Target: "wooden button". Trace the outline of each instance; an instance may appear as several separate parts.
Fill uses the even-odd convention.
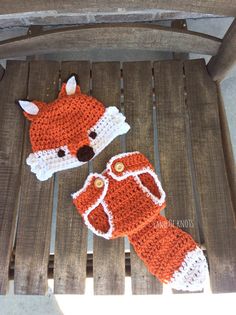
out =
[[[124,171],[124,167],[125,168],[123,163],[121,162],[117,162],[114,167],[117,172],[119,172],[119,173]]]
[[[98,188],[102,188],[104,185],[104,183],[102,179],[98,178],[94,181],[94,184],[97,189]]]

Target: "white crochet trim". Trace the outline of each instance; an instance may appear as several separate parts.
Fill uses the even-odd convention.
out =
[[[36,174],[37,178],[42,181],[46,180],[52,176],[56,172],[77,167],[87,163],[79,161],[75,156],[71,155],[69,150],[67,146],[63,146],[58,148],[47,150],[38,151],[30,154],[26,160],[26,163],[31,166],[31,171]],[[125,118],[123,114],[115,107],[108,107],[103,115],[93,127],[88,131],[88,135],[91,131],[95,131],[97,133],[97,137],[94,139],[90,139],[90,143],[95,153],[94,158],[111,142],[118,136],[127,132],[131,127],[125,122]],[[57,152],[61,149],[65,151],[65,157],[58,157]]]
[[[101,178],[104,183],[104,187],[102,192],[100,196],[93,205],[88,208],[82,215],[85,223],[90,230],[97,235],[102,237],[106,239],[110,239],[112,235],[112,233],[114,229],[112,213],[109,210],[107,205],[104,200],[108,190],[109,183],[108,179],[103,176],[103,175],[95,173],[91,173],[86,180],[84,185],[83,188],[76,192],[72,194],[73,199],[75,199],[79,197],[87,188],[90,185],[93,178]],[[93,225],[92,226],[88,218],[89,214],[100,205],[102,205],[105,213],[106,213],[108,217],[109,227],[110,225],[109,230],[105,233],[95,229]]]
[[[205,280],[207,276],[208,268],[207,262],[202,250],[198,247],[192,251],[188,252],[185,257],[181,267],[174,273],[172,278],[170,282],[168,283],[173,289],[187,291],[199,291],[203,289]]]
[[[134,178],[137,183],[146,195],[151,198],[154,203],[154,204],[161,205],[163,204],[166,198],[166,195],[156,174],[149,168],[145,168],[144,170],[143,168],[144,173],[149,173],[153,178],[157,186],[160,193],[161,197],[160,199],[153,194],[151,192],[142,182],[138,175],[140,175],[139,171],[137,172],[133,172],[134,176]],[[143,174],[142,172],[141,174]]]
[[[156,174],[150,167],[146,167],[142,169],[135,171],[129,171],[123,172],[123,175],[118,176],[113,172],[111,167],[112,167],[113,162],[121,158],[137,154],[141,154],[140,152],[136,151],[135,152],[131,152],[119,154],[111,158],[107,164],[107,169],[110,176],[111,176],[118,181],[124,180],[130,176],[133,176],[135,180],[140,187],[143,191],[146,194],[151,198],[154,203],[159,205],[163,204],[166,198],[166,195],[159,180],[157,175]],[[138,176],[138,175],[145,174],[147,173],[150,174],[154,180],[154,181],[158,188],[161,195],[160,199],[153,195],[148,188],[144,185],[143,184]]]

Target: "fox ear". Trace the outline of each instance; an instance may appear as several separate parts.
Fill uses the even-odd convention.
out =
[[[32,121],[38,117],[37,115],[42,111],[47,108],[47,104],[43,102],[40,101],[18,100],[18,103],[24,111],[24,115],[28,120]]]
[[[30,101],[24,100],[19,100],[18,102],[22,109],[28,114],[33,115],[33,116],[38,114],[39,110],[39,107],[34,103]]]
[[[77,74],[71,74],[67,80],[66,79],[62,85],[61,90],[59,94],[59,97],[63,97],[72,95],[76,94],[80,94],[81,92],[79,85],[79,81],[78,76]]]

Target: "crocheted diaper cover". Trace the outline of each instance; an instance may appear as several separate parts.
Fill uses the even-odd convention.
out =
[[[131,127],[125,122],[125,118],[116,107],[111,107],[105,108],[103,104],[96,99],[90,96],[81,93],[80,88],[77,84],[76,76],[72,75],[68,80],[67,83],[63,83],[62,88],[57,99],[52,102],[47,104],[40,101],[26,101],[20,100],[19,103],[22,108],[27,119],[31,120],[30,133],[30,139],[33,153],[29,155],[26,161],[31,167],[31,171],[34,172],[39,180],[46,180],[52,176],[55,172],[80,166],[97,155],[115,138],[119,135],[126,133]]]
[[[207,265],[205,257],[202,251],[194,241],[190,235],[179,229],[172,224],[164,217],[160,215],[160,211],[166,206],[166,196],[163,190],[160,182],[152,166],[143,154],[136,152],[132,152],[118,155],[114,157],[107,163],[107,167],[102,174],[92,173],[89,175],[82,189],[72,195],[74,203],[78,211],[82,216],[87,226],[96,234],[107,239],[111,239],[123,236],[127,236],[139,256],[144,262],[151,273],[155,275],[161,282],[165,283],[178,290],[186,290],[191,291],[202,290],[207,271]]]

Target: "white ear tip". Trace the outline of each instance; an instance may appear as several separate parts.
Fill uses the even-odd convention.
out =
[[[71,95],[75,93],[76,92],[76,88],[77,84],[75,76],[71,76],[68,80],[66,84],[66,91],[67,95]]]
[[[39,109],[33,102],[27,101],[19,100],[19,104],[22,108],[23,110],[29,114],[33,115],[37,115],[39,111]]]
[[[76,79],[74,75],[72,76],[68,79],[67,83],[71,84],[73,84],[71,83],[76,84]]]

